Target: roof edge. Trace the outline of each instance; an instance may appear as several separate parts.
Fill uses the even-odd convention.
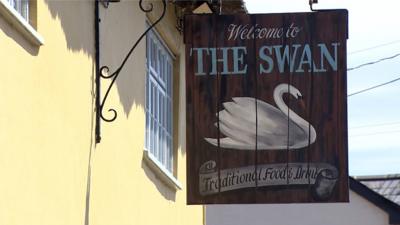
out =
[[[359,181],[368,181],[385,180],[389,180],[400,179],[400,174],[391,174],[387,175],[376,175],[358,176],[354,176],[354,180],[355,179]]]
[[[393,202],[372,190],[365,185],[358,181],[354,178],[353,177],[349,177],[349,179],[350,189],[358,194],[362,196],[369,201],[389,214],[389,224],[400,224],[400,205],[397,204]]]

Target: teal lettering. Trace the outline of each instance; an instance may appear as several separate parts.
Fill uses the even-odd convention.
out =
[[[303,68],[301,67],[305,64],[308,64],[310,69],[311,67],[312,60],[310,48],[308,44],[307,43],[304,47],[299,64],[297,69],[296,72],[304,72]],[[305,59],[306,58],[308,59]]]
[[[324,67],[324,58],[327,60],[331,67],[332,67],[333,71],[337,71],[337,47],[341,44],[339,43],[333,43],[331,44],[334,48],[334,57],[330,54],[325,44],[318,44],[319,48],[320,46],[321,56],[321,70],[322,68],[324,72],[326,71]]]
[[[268,63],[267,69],[264,68],[263,63],[260,63],[260,68],[259,66],[260,71],[259,72],[260,74],[265,73],[271,73],[274,67],[273,59],[270,56],[269,57],[265,51],[266,49],[268,52],[268,54],[272,54],[272,48],[269,46],[264,46],[260,48],[259,52],[259,56],[261,60],[266,61],[267,65]]]
[[[205,75],[204,69],[203,66],[203,51],[205,51],[208,55],[208,48],[191,48],[190,51],[190,56],[192,56],[192,52],[193,50],[197,52],[197,68],[195,74],[196,75]]]
[[[290,56],[289,51],[290,46],[288,45],[286,45],[284,49],[283,54],[281,54],[281,51],[282,45],[278,45],[274,46],[273,47],[275,51],[277,61],[280,74],[281,73],[283,73],[286,64],[290,66],[290,67],[289,71],[293,73],[295,60],[297,53],[298,48],[302,45],[296,44],[295,44],[291,46],[294,48],[291,57]]]
[[[244,65],[244,68],[240,69],[239,70],[239,66],[243,66],[244,60],[244,55],[248,54],[247,53],[247,51],[246,47],[232,47],[233,53],[233,61],[234,59],[233,66],[233,74],[246,74],[247,72],[247,65]]]
[[[217,49],[223,51],[222,52],[222,58],[218,59],[220,58],[217,59],[217,50],[216,48],[210,48],[209,51],[210,49],[212,60],[211,58],[212,68],[210,75],[216,75],[217,73],[217,66],[218,62],[222,62],[223,68],[223,72],[222,70],[221,75],[232,74],[232,73],[228,71],[228,50],[231,48],[225,47],[221,48],[219,48]]]

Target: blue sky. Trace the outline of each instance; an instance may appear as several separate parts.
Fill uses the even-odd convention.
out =
[[[400,173],[400,80],[379,88],[352,96],[348,98],[349,151],[349,175],[372,175]],[[347,8],[349,12],[348,68],[396,55],[400,52],[400,1],[396,0],[364,1],[360,0],[321,0],[313,7],[317,9]],[[348,94],[353,93],[400,77],[400,56],[354,70],[348,72]],[[249,13],[295,12],[309,12],[308,0],[245,0]]]

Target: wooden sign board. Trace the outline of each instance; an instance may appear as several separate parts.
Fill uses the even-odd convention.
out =
[[[185,17],[186,68],[187,126],[187,204],[282,203],[331,202],[348,202],[347,115],[346,70],[346,50],[348,15],[346,10],[333,10],[307,13],[216,15],[189,15]]]

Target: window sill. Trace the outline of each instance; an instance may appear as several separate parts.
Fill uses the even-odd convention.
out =
[[[173,174],[172,174],[161,165],[158,161],[149,151],[145,149],[144,152],[144,158],[147,164],[164,183],[170,187],[176,190],[181,190],[182,186],[180,182],[175,178]]]
[[[20,14],[5,1],[7,0],[0,0],[0,14],[4,16],[5,20],[9,22],[12,25],[28,40],[33,44],[39,46],[40,46],[44,44],[44,39]]]

